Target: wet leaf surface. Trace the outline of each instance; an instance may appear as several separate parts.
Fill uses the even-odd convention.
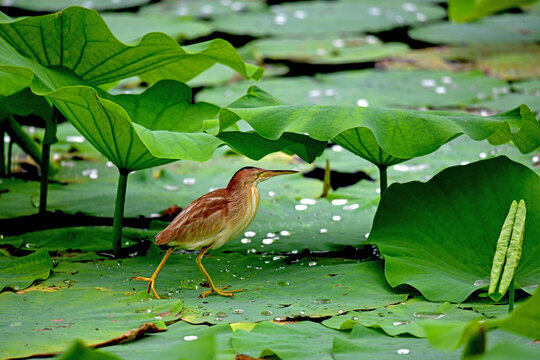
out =
[[[166,329],[165,323],[177,319],[182,309],[181,300],[174,299],[157,302],[150,299],[145,292],[128,296],[122,291],[115,290],[103,283],[106,287],[91,287],[82,288],[76,285],[77,280],[68,274],[69,278],[63,277],[59,282],[65,285],[69,282],[76,284],[71,287],[48,293],[35,291],[20,295],[4,291],[0,296],[2,303],[2,327],[7,330],[0,341],[5,357],[21,357],[41,353],[62,352],[76,339],[82,339],[89,345],[103,342],[114,338],[142,325],[146,322],[154,322],[160,329]],[[27,341],[28,337],[33,339],[30,347]]]
[[[0,282],[0,291],[6,290],[22,290],[30,286],[34,281],[43,280],[48,278],[53,267],[53,262],[47,251],[39,251],[21,258],[15,258],[4,256],[0,256],[0,271],[2,274],[2,279]]]
[[[406,334],[413,335],[417,337],[426,337],[425,332],[422,326],[424,322],[466,321],[482,317],[479,313],[472,311],[460,309],[458,306],[447,302],[443,303],[431,302],[427,301],[421,297],[409,299],[408,301],[398,304],[376,309],[371,311],[357,311],[349,312],[345,315],[338,315],[324,321],[322,324],[328,327],[341,330],[351,329],[358,325],[374,328],[380,328],[386,333],[391,336]],[[460,306],[467,306],[464,303]]]

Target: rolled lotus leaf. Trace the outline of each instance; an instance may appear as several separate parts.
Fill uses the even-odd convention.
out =
[[[512,234],[512,230],[514,225],[518,204],[515,200],[513,200],[509,211],[505,220],[499,237],[497,243],[490,276],[490,281],[488,293],[491,295],[495,293],[505,264],[508,247]]]
[[[522,198],[518,205],[511,237],[507,252],[506,261],[500,283],[498,292],[501,297],[505,294],[514,276],[515,271],[521,257],[523,236],[526,217],[526,209],[525,202]]]

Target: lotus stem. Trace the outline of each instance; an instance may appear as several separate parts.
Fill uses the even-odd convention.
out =
[[[44,217],[46,213],[47,201],[48,182],[49,170],[49,163],[50,151],[51,145],[49,144],[43,143],[42,148],[41,174],[40,194],[39,209],[39,214],[40,218]]]
[[[33,140],[25,131],[14,117],[10,116],[8,119],[8,132],[10,136],[10,146],[16,142],[22,150],[28,154],[36,163],[40,164],[42,160],[41,152],[39,148]]]
[[[8,146],[7,165],[7,175],[8,177],[11,176],[12,172],[11,173],[12,163],[12,157],[13,143],[13,139],[11,138]]]
[[[380,164],[382,165],[377,165],[378,169],[379,169],[380,181],[380,192],[381,196],[387,188],[387,167],[388,166]]]
[[[320,196],[322,198],[327,197],[327,196],[331,189],[331,175],[330,164],[328,159],[326,159],[326,163],[323,181],[323,188],[322,192]]]
[[[39,207],[39,216],[43,219],[46,213],[48,190],[48,182],[50,166],[50,153],[51,145],[56,142],[56,134],[59,112],[55,107],[54,107],[50,120],[46,122],[45,131],[42,145],[41,170],[40,198]]]
[[[118,256],[121,250],[122,246],[122,226],[124,213],[125,199],[127,187],[127,183],[128,175],[130,171],[123,169],[119,169],[119,176],[116,199],[114,215],[113,228],[112,243],[113,249],[115,256]]]
[[[510,313],[512,312],[514,308],[515,294],[514,282],[514,278],[513,277],[509,286],[509,298],[508,313]]]
[[[6,175],[6,171],[5,166],[6,168],[5,149],[5,140],[4,142],[5,134],[6,120],[1,118],[0,123],[0,177],[4,177]]]

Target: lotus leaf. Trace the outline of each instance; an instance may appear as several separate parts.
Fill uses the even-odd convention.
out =
[[[345,71],[314,76],[314,78],[302,77],[271,79],[265,79],[258,85],[279,99],[284,99],[292,103],[301,104],[366,106],[411,108],[418,107],[463,107],[475,103],[478,99],[485,100],[491,99],[493,93],[504,95],[510,90],[507,83],[495,78],[488,77],[478,71],[458,72],[423,70],[405,71],[401,70],[385,71],[371,70]],[[235,99],[244,94],[249,85],[256,84],[253,82],[242,82],[228,86],[202,90],[197,95],[197,99],[225,106]]]
[[[103,351],[117,355],[125,359],[131,358],[135,352],[138,359],[145,360],[152,360],[157,358],[155,357],[164,358],[179,359],[179,353],[182,359],[191,360],[207,359],[224,360],[234,359],[235,353],[231,345],[232,334],[232,328],[227,324],[216,325],[210,327],[202,325],[195,326],[185,322],[181,321],[169,326],[165,332],[143,338],[126,346],[120,345],[104,348]]]
[[[540,126],[529,108],[523,106],[495,116],[485,117],[462,113],[450,113],[339,106],[311,105],[289,105],[281,104],[260,89],[253,87],[248,90],[245,100],[245,106],[241,99],[220,112],[220,126],[223,131],[242,118],[260,135],[269,139],[277,139],[285,132],[301,133],[322,141],[334,139],[339,145],[377,165],[389,165],[404,161],[410,158],[429,154],[450,140],[464,133],[476,140],[488,139],[492,144],[502,144],[512,140],[522,153],[532,152],[540,145]]]
[[[43,280],[48,278],[53,267],[53,263],[47,251],[43,250],[20,258],[11,258],[4,256],[0,257],[0,270],[2,274],[2,280],[0,283],[0,291],[4,290],[6,287],[15,290],[22,290],[30,286],[35,280]]]
[[[288,266],[283,256],[231,253],[215,253],[204,259],[203,264],[218,285],[230,285],[234,288],[244,288],[248,291],[236,295],[233,299],[215,296],[208,299],[197,298],[204,289],[200,285],[204,278],[195,264],[196,253],[173,254],[159,276],[155,287],[160,296],[183,300],[184,308],[181,316],[183,320],[196,324],[207,323],[211,324],[261,321],[277,318],[316,317],[328,316],[355,309],[371,309],[406,300],[407,295],[394,292],[385,281],[381,263],[376,261],[362,262],[342,259],[306,258]],[[163,255],[153,245],[146,256],[120,261],[109,260],[85,263],[62,262],[55,269],[54,276],[43,282],[42,287],[57,287],[71,291],[98,288],[121,293],[146,290],[146,284],[128,280],[134,276],[147,276],[157,265]],[[160,299],[148,304],[162,304]],[[362,286],[358,286],[358,279],[362,279]]]
[[[383,196],[375,218],[368,242],[376,244],[385,260],[385,275],[391,285],[408,284],[418,289],[428,300],[460,302],[464,300],[472,293],[487,286],[493,257],[499,233],[508,211],[508,205],[515,199],[524,199],[528,205],[522,257],[515,276],[516,286],[530,292],[536,287],[540,280],[537,227],[534,226],[540,213],[534,200],[540,196],[540,177],[524,166],[502,156],[496,158],[446,169],[426,183],[415,182],[392,185]]]
[[[540,16],[533,14],[503,14],[484,18],[476,22],[469,24],[439,23],[425,26],[410,30],[409,35],[414,39],[432,43],[441,44],[461,45],[466,44],[497,44],[501,45],[505,43],[536,43],[540,38]]]
[[[252,42],[247,45],[248,50],[253,54],[255,58],[278,60],[288,60],[302,63],[319,64],[341,64],[367,62],[404,53],[408,51],[408,46],[402,43],[383,43],[377,38],[373,36],[363,37],[354,37],[336,38],[335,36],[330,38],[304,39],[292,39],[274,38],[258,40]]]
[[[42,353],[62,352],[76,339],[83,339],[86,344],[93,345],[111,340],[139,327],[146,322],[155,323],[159,329],[166,329],[165,323],[170,323],[179,318],[182,308],[181,301],[174,299],[155,302],[144,292],[129,296],[119,291],[111,291],[107,284],[102,283],[100,288],[78,288],[73,274],[54,273],[54,277],[62,277],[59,282],[68,287],[53,292],[31,291],[21,295],[5,292],[0,295],[2,303],[0,323],[6,330],[0,341],[4,357],[24,357]],[[31,346],[28,346],[28,338],[32,338]]]
[[[480,314],[473,311],[465,310],[461,309],[454,305],[447,302],[443,303],[430,302],[420,298],[413,298],[405,302],[398,304],[376,309],[371,311],[350,312],[345,315],[338,315],[324,321],[322,324],[328,327],[343,330],[350,329],[360,325],[375,328],[380,328],[386,333],[391,336],[405,334],[409,334],[419,337],[426,337],[422,324],[427,321],[431,322],[462,321],[467,321],[479,318]]]
[[[350,360],[357,359],[359,353],[365,354],[369,354],[370,359],[383,360],[393,357],[403,355],[409,355],[417,359],[461,359],[461,354],[455,351],[453,352],[445,351],[443,352],[435,350],[425,339],[419,339],[408,337],[389,337],[380,331],[360,326],[356,326],[352,331],[348,338],[335,337],[332,350],[335,359],[340,360]],[[494,350],[498,344],[512,341],[516,347],[520,347],[521,351],[529,352],[525,350],[528,340],[521,337],[517,337],[500,330],[494,330],[490,335],[490,340],[487,345],[489,353],[493,354]],[[453,334],[445,333],[445,337],[451,339]],[[516,344],[524,344],[520,346]]]
[[[361,32],[378,32],[391,29],[398,26],[419,24],[429,20],[444,18],[444,10],[436,5],[418,3],[408,7],[403,5],[402,0],[387,0],[379,2],[375,7],[370,1],[364,1],[344,2],[306,1],[289,4],[283,4],[273,12],[264,11],[250,12],[244,14],[219,18],[215,22],[215,27],[221,31],[235,34],[257,36],[269,35],[312,36],[335,34],[337,38],[345,34],[357,34]]]

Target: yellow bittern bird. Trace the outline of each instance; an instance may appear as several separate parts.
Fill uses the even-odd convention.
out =
[[[204,276],[211,290],[202,293],[200,297],[204,298],[214,292],[223,296],[233,296],[234,292],[245,291],[241,289],[224,291],[228,286],[223,288],[217,288],[202,264],[202,258],[210,248],[216,249],[243,233],[255,217],[258,207],[260,194],[256,186],[261,182],[277,175],[292,174],[298,172],[287,170],[267,170],[255,167],[244,167],[236,172],[229,182],[226,188],[217,189],[202,196],[185,207],[169,225],[155,237],[156,245],[171,245],[161,262],[151,277],[135,277],[135,280],[148,281],[147,292],[153,291],[156,298],[160,298],[155,289],[155,280],[170,255],[178,248],[190,250],[202,248],[196,259],[196,264]]]

